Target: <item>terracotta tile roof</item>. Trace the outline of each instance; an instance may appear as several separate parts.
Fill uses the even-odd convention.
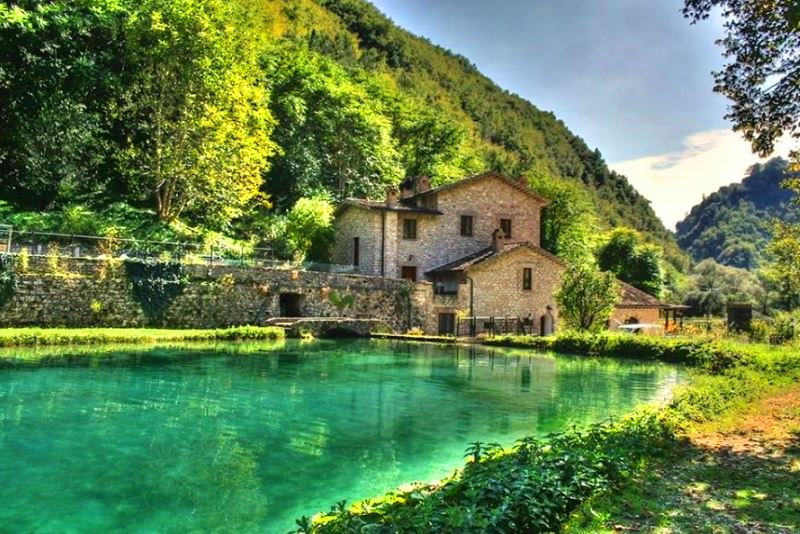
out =
[[[449,272],[458,272],[467,271],[474,266],[488,260],[500,257],[520,248],[526,248],[547,258],[561,265],[565,265],[563,260],[539,247],[528,242],[520,242],[508,244],[501,250],[496,252],[491,246],[430,270],[425,274],[439,274]]]
[[[344,211],[347,207],[356,207],[366,209],[403,212],[436,215],[440,215],[443,213],[434,209],[405,205],[407,204],[396,204],[388,205],[384,202],[357,198],[347,198],[336,209],[335,214],[337,215]]]
[[[660,308],[660,309],[674,307],[671,305],[663,302],[655,297],[624,282],[618,280],[622,299],[616,307],[626,309]]]
[[[520,191],[537,200],[544,205],[548,205],[550,201],[546,198],[538,194],[529,188],[522,185],[498,172],[489,171],[464,178],[438,187],[433,188],[427,191],[418,193],[404,199],[403,202],[411,201],[424,196],[455,188],[487,178],[496,178],[502,180],[510,186]]]

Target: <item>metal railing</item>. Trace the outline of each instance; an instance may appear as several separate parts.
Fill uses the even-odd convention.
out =
[[[495,336],[493,335],[512,334],[521,335],[526,334],[535,335],[540,333],[535,322],[532,318],[526,317],[511,316],[505,317],[490,316],[484,317],[477,316],[475,317],[457,317],[456,320],[454,336],[459,337],[463,336],[472,337],[483,335]]]
[[[224,265],[247,267],[264,267],[276,269],[339,273],[356,273],[353,266],[276,259],[272,247],[254,247],[151,240],[14,230],[8,226],[0,226],[0,253],[20,254],[25,253],[31,256],[54,256],[66,258],[159,260],[191,264]]]

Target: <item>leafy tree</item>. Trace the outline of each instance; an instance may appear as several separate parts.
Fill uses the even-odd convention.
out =
[[[770,243],[767,250],[771,260],[765,269],[765,273],[769,281],[776,286],[782,305],[790,310],[800,307],[800,228],[796,225],[792,225],[782,222],[778,222],[775,227],[773,239]]]
[[[280,123],[274,137],[281,149],[266,177],[266,186],[280,209],[288,209],[300,197],[323,193],[329,194],[336,200],[352,196],[374,196],[381,194],[386,184],[399,182],[403,174],[395,141],[392,136],[392,125],[380,100],[372,98],[366,83],[360,83],[350,78],[345,70],[332,61],[298,45],[275,49],[265,61],[265,74],[272,92],[272,110]]]
[[[119,10],[113,0],[40,1],[27,0],[0,4],[0,137],[0,196],[10,200],[19,208],[41,210],[78,195],[96,192],[103,183],[103,166],[107,141],[107,106],[117,84],[113,69],[114,59],[119,52],[118,25]]]
[[[686,0],[683,14],[694,23],[708,18],[715,7],[721,8],[725,23],[726,35],[720,42],[729,61],[721,71],[715,73],[715,90],[733,101],[726,116],[751,144],[754,151],[763,157],[771,154],[777,141],[786,133],[796,139],[800,138],[800,85],[796,82],[800,76],[800,8],[795,0]]]
[[[640,233],[628,228],[617,228],[610,233],[607,239],[597,250],[597,260],[600,270],[613,272],[619,279],[632,285],[654,296],[660,296],[662,292],[664,283],[664,275],[661,263],[662,251],[655,245],[643,243]]]
[[[557,117],[498,87],[466,59],[400,29],[365,0],[176,0],[17,0],[0,4],[0,196],[18,209],[57,211],[76,203],[103,217],[107,206],[125,204],[143,218],[154,217],[162,230],[235,231],[240,237],[260,239],[263,228],[279,235],[286,213],[299,198],[327,194],[335,201],[345,196],[382,196],[385,184],[395,184],[406,175],[429,174],[437,184],[489,168],[514,176],[548,177],[582,190],[601,226],[627,225],[636,228],[664,246],[667,258],[681,269],[681,254],[647,202],[621,176],[609,170],[600,153],[572,133]],[[583,237],[555,224],[545,237],[563,253],[571,253]],[[260,192],[279,208],[269,213]]]
[[[592,253],[593,241],[598,232],[598,225],[592,204],[587,193],[576,184],[562,180],[554,179],[548,176],[540,176],[533,179],[532,188],[550,200],[550,204],[543,210],[541,220],[541,247],[563,258],[572,263],[593,261]]]
[[[722,71],[715,73],[716,89],[734,102],[727,116],[734,124],[734,129],[743,133],[755,152],[764,157],[772,153],[778,140],[788,133],[795,141],[800,139],[800,85],[796,82],[800,76],[800,4],[794,0],[685,0],[684,15],[693,22],[708,18],[713,8],[721,7],[725,19],[726,37],[720,41],[729,60]],[[797,287],[797,269],[800,235],[800,226],[782,222],[777,224],[769,249],[774,261],[766,267],[766,273],[780,289],[785,304],[791,307],[798,306]],[[787,184],[796,191],[800,191],[797,177],[791,177]],[[791,154],[795,167],[800,161],[800,153],[796,150]]]
[[[396,129],[399,150],[406,177],[433,176],[440,182],[463,177],[466,173],[464,167],[479,171],[479,165],[470,165],[465,160],[464,148],[465,134],[461,127],[445,117],[437,114],[407,107],[398,121],[399,125]]]
[[[555,297],[559,307],[559,313],[565,320],[568,326],[582,330],[596,331],[604,327],[620,297],[619,287],[615,277],[612,273],[599,271],[596,267],[588,265],[571,265],[563,274],[561,285]]]
[[[122,157],[125,173],[136,189],[153,196],[158,217],[166,221],[173,221],[186,209],[193,210],[201,219],[225,221],[241,213],[242,207],[258,194],[267,157],[274,148],[268,136],[272,123],[266,104],[266,91],[256,84],[255,51],[247,41],[249,36],[229,25],[238,14],[220,0],[143,0],[132,9],[125,28],[126,57],[130,65],[118,116],[125,124],[128,142]]]
[[[691,306],[689,313],[693,315],[719,315],[724,313],[727,302],[741,302],[750,303],[766,312],[768,295],[766,289],[755,273],[742,269],[721,265],[710,258],[701,262],[694,267],[689,277],[688,284],[683,300],[684,304]]]
[[[286,216],[286,238],[295,251],[295,255],[311,261],[327,261],[329,257],[329,251],[333,241],[333,216],[334,210],[333,206],[328,200],[321,198],[300,198]]]

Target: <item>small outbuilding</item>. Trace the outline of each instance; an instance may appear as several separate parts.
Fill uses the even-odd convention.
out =
[[[662,324],[665,332],[669,332],[682,325],[683,312],[688,306],[668,304],[655,297],[624,282],[619,281],[621,300],[614,310],[608,324],[609,330],[619,330],[622,325],[641,324],[647,325]]]

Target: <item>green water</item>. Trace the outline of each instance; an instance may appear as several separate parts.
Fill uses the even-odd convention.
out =
[[[188,531],[287,532],[301,514],[310,515],[340,500],[376,496],[405,482],[440,478],[459,465],[466,443],[478,440],[508,444],[528,433],[543,435],[574,423],[595,421],[627,411],[639,402],[665,398],[678,376],[677,369],[665,365],[533,355],[521,352],[362,341],[321,341],[253,346],[222,345],[211,348],[103,350],[95,354],[64,355],[54,358],[18,353],[0,360],[0,532],[183,532]]]

